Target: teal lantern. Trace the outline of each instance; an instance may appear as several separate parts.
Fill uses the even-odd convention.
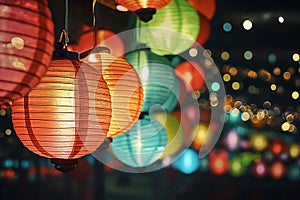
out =
[[[138,42],[147,44],[148,47],[150,47],[152,52],[159,55],[176,55],[181,53],[185,51],[191,47],[195,42],[199,33],[200,28],[200,24],[199,15],[195,9],[185,0],[171,0],[173,1],[163,8],[157,11],[152,20],[148,22],[144,22],[138,19],[137,22],[137,40]]]
[[[144,167],[149,166],[155,162],[160,158],[164,151],[167,143],[167,134],[165,130],[161,124],[157,120],[153,119],[148,115],[144,115],[141,119],[139,119],[135,125],[127,132],[121,135],[114,138],[111,144],[111,147],[114,154],[121,162],[131,167]]]
[[[139,75],[142,82],[143,87],[144,91],[144,103],[142,108],[142,112],[149,112],[150,108],[154,105],[158,105],[168,112],[172,111],[176,105],[179,94],[179,83],[174,70],[171,66],[170,61],[164,57],[154,54],[148,49],[140,49],[131,52],[125,55],[125,59],[133,65]]]

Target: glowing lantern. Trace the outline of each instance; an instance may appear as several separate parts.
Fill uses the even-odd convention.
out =
[[[297,158],[300,154],[300,146],[297,144],[292,144],[289,149],[289,153],[290,157],[294,159]]]
[[[271,151],[274,155],[278,155],[282,153],[284,149],[284,145],[282,141],[278,139],[274,139],[271,143],[270,145],[270,149]]]
[[[268,171],[267,170],[267,164],[266,166],[265,162],[261,161],[259,161],[255,163],[251,166],[251,170],[254,176],[258,178],[262,178],[266,176]]]
[[[182,63],[175,67],[175,71],[177,75],[177,76],[182,77],[182,78],[184,81],[186,86],[186,90],[191,91],[191,89],[195,90],[199,90],[200,89],[204,86],[205,82],[205,81],[204,77],[205,73],[203,69],[198,63],[191,61],[186,61]]]
[[[191,149],[187,149],[171,166],[185,174],[191,174],[198,170],[198,169],[200,165],[200,160],[199,160],[197,152]]]
[[[200,25],[200,30],[196,39],[197,45],[202,45],[206,42],[207,42],[210,36],[211,32],[211,22],[204,16],[200,14],[199,13]],[[195,46],[194,44],[193,46]]]
[[[15,100],[26,94],[39,83],[40,79],[45,73],[50,62],[53,49],[54,33],[53,23],[51,19],[51,13],[49,9],[47,0],[30,0],[26,1],[0,1],[0,8],[1,10],[0,15],[1,19],[0,28],[0,99],[0,107],[5,107],[10,105]]]
[[[195,137],[192,145],[195,149],[199,151],[201,147],[205,142],[211,134],[209,133],[207,124],[201,123],[199,123],[197,127],[195,127],[194,131]]]
[[[76,163],[78,158],[88,154],[95,150],[104,141],[109,127],[111,116],[111,101],[108,86],[99,73],[91,67],[76,60],[64,59],[52,59],[45,76],[41,80],[39,85],[28,94],[14,103],[12,109],[12,117],[15,130],[17,135],[25,147],[37,154],[46,157],[51,158],[52,163],[56,164],[57,169],[63,171],[67,171],[73,168]]]
[[[156,13],[156,9],[157,10],[162,8],[171,2],[171,0],[115,0],[115,2],[121,5],[122,5],[129,10],[135,12],[140,18],[142,20],[146,22],[152,19],[152,15]]]
[[[210,152],[209,157],[209,167],[212,172],[218,175],[222,175],[226,173],[228,171],[229,167],[229,161],[228,154],[226,151],[222,150],[217,150],[219,151],[213,150],[215,151]]]
[[[239,176],[243,175],[246,171],[245,165],[244,167],[239,157],[235,157],[231,160],[230,165],[229,172],[232,176],[237,177],[241,177]]]
[[[150,118],[148,115],[144,115],[143,118],[139,119],[137,123],[126,133],[121,135],[114,138],[111,144],[112,149],[115,155],[120,161],[129,166],[134,167],[143,167],[148,166],[152,164],[160,158],[164,151],[167,143],[167,134],[165,130],[160,123],[155,120]]]
[[[136,71],[130,63],[123,59],[119,58],[113,56],[107,52],[103,51],[93,51],[88,57],[85,62],[91,66],[99,72],[103,77],[107,84],[110,91],[112,105],[112,116],[110,126],[107,135],[108,138],[112,138],[121,134],[129,130],[137,121],[143,106],[143,89],[141,81],[139,76]],[[101,48],[104,50],[106,48]]]
[[[270,176],[275,179],[280,179],[284,177],[286,170],[284,164],[278,161],[275,161],[275,162],[271,164],[269,174],[270,172]]]
[[[172,67],[170,67],[170,62],[165,58],[151,53],[149,49],[142,49],[133,51],[125,55],[125,59],[131,63],[134,67],[139,75],[142,82],[143,87],[144,91],[144,104],[142,110],[144,112],[148,112],[153,105],[160,105],[167,111],[172,111],[177,103],[177,99],[173,98],[175,94],[176,98],[179,94],[179,84],[174,71]],[[174,99],[170,103],[170,98]]]
[[[214,17],[216,10],[216,5],[215,0],[188,0],[188,1],[194,8],[195,9],[210,20]]]
[[[183,127],[178,119],[174,116],[169,113],[156,113],[152,115],[150,116],[152,116],[163,126],[166,131],[168,139],[167,144],[167,145],[163,154],[160,158],[161,159],[170,156],[174,155],[180,152],[182,149],[184,142],[184,132]]]
[[[262,134],[253,134],[250,139],[250,144],[252,147],[253,148],[257,151],[263,151],[267,146],[268,145],[266,136]]]
[[[120,37],[111,31],[102,29],[97,31],[96,36],[96,47],[97,45],[101,46],[106,47],[110,49],[112,55],[118,57],[123,57],[124,51],[124,47],[125,49],[123,42]],[[93,38],[94,33],[91,29],[90,31],[84,33],[80,38],[77,45],[69,45],[67,49],[78,52],[84,52],[93,49],[94,43],[93,45],[94,40]]]
[[[137,27],[142,29],[136,29],[137,35],[137,40],[138,42],[147,44],[148,47],[150,47],[152,52],[158,55],[175,55],[179,54],[183,52],[189,48],[194,44],[199,32],[200,26],[198,13],[195,10],[187,1],[181,0],[172,0],[172,2],[165,7],[160,10],[154,15],[152,20],[146,23],[139,20],[137,22]]]

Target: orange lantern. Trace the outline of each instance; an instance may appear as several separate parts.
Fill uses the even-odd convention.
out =
[[[280,179],[284,177],[286,172],[286,170],[285,166],[282,162],[278,161],[273,162],[270,166],[270,170],[269,172],[271,177],[275,179]]]
[[[215,0],[188,0],[189,3],[200,13],[206,17],[210,20],[214,17],[216,10],[216,4]]]
[[[228,170],[230,165],[229,164],[229,160],[228,153],[224,150],[214,150],[210,152],[209,157],[209,167],[212,172],[218,175],[222,175],[226,173]]]
[[[205,73],[203,69],[198,63],[191,61],[185,61],[175,67],[175,71],[177,76],[182,77],[185,83],[187,92],[188,91],[191,91],[191,89],[195,90],[199,90],[200,89],[204,86],[205,82],[204,75]]]
[[[117,57],[123,57],[124,55],[124,50],[125,48],[123,42],[120,37],[119,37],[114,33],[112,31],[101,29],[103,30],[98,30],[95,37],[96,37],[96,45],[98,45],[106,47],[110,49],[112,55],[116,56]],[[93,45],[94,40],[94,31],[90,30],[81,35],[77,45],[69,45],[68,48],[69,50],[79,52],[84,52],[94,48],[94,43]]]
[[[76,60],[72,60],[63,58],[65,59],[52,59],[45,76],[41,79],[40,84],[27,95],[15,102],[12,107],[12,117],[15,131],[24,146],[38,155],[50,158],[58,170],[67,171],[74,168],[78,158],[88,154],[97,149],[104,140],[108,131],[111,117],[111,100],[107,84],[101,76],[91,67]]]
[[[199,33],[197,37],[196,42],[196,43],[192,46],[196,46],[195,44],[200,45],[198,44],[202,45],[206,42],[207,42],[210,36],[211,32],[211,22],[203,15],[199,13],[200,24],[200,28]]]
[[[1,10],[0,15],[1,20],[0,27],[0,107],[8,106],[15,100],[26,94],[39,83],[40,79],[45,73],[48,65],[51,59],[53,49],[54,35],[54,28],[47,0],[30,0],[26,1],[0,1],[0,6]]]
[[[284,146],[285,146],[283,141],[282,141],[278,139],[276,139],[272,140],[272,141],[269,148],[270,148],[271,152],[275,155],[277,155],[281,154],[284,150]]]
[[[115,0],[115,2],[125,7],[129,10],[136,13],[139,17],[142,20],[146,22],[152,19],[152,15],[156,13],[156,10],[160,9],[167,5],[167,4],[171,2],[171,0]]]
[[[107,135],[108,138],[112,138],[121,134],[128,131],[137,121],[142,110],[144,99],[144,94],[142,84],[139,76],[136,71],[130,63],[123,59],[115,57],[110,54],[104,50],[109,50],[103,47],[96,47],[100,50],[98,51],[91,52],[85,62],[91,66],[102,74],[104,79],[107,83],[110,91],[112,106],[112,116],[110,126]]]

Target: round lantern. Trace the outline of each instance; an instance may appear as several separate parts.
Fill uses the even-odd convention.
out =
[[[120,37],[111,31],[109,30],[100,29],[102,30],[98,30],[95,37],[96,37],[96,45],[98,45],[109,48],[111,52],[112,55],[118,57],[123,57],[125,48],[123,42]],[[94,48],[94,38],[93,40],[94,35],[94,31],[90,30],[81,35],[81,36],[78,41],[78,44],[74,45],[69,45],[67,49],[78,52],[84,52]]]
[[[283,163],[279,161],[277,161],[273,162],[270,166],[270,168],[269,172],[271,177],[275,179],[280,179],[284,177],[286,173],[286,169],[284,164]]]
[[[175,67],[175,71],[177,75],[177,76],[181,77],[184,81],[186,86],[186,90],[189,91],[193,90],[197,90],[201,89],[204,85],[205,83],[205,79],[204,77],[205,73],[202,67],[198,63],[191,61],[185,61]]]
[[[123,59],[119,58],[113,56],[107,52],[103,51],[106,48],[102,48],[99,52],[96,48],[88,57],[85,62],[91,66],[99,72],[103,77],[107,84],[110,91],[111,98],[112,114],[109,130],[107,134],[107,138],[112,138],[121,134],[129,130],[137,121],[139,116],[142,109],[144,96],[142,84],[139,76],[136,71],[130,63]]]
[[[229,167],[229,160],[228,153],[224,150],[214,150],[210,152],[209,157],[209,167],[212,172],[217,175],[222,175],[226,173],[228,171]]]
[[[160,158],[161,159],[178,154],[183,149],[184,139],[184,132],[183,127],[180,122],[178,118],[169,113],[155,113],[150,116],[152,116],[163,126],[166,131],[168,139],[167,144],[167,145],[163,154]]]
[[[214,17],[216,10],[216,4],[215,0],[187,0],[194,8],[195,9],[200,13],[210,20]]]
[[[160,158],[164,151],[167,143],[167,134],[165,130],[161,124],[154,119],[153,119],[148,115],[144,115],[143,118],[139,119],[137,123],[126,133],[121,135],[114,138],[111,144],[112,149],[116,157],[123,163],[131,167],[145,167],[150,165],[157,161]]]
[[[179,93],[179,84],[174,71],[172,67],[170,67],[170,62],[164,57],[159,56],[151,53],[149,49],[141,49],[139,50],[133,51],[125,55],[125,59],[129,61],[134,67],[139,75],[141,79],[144,90],[144,104],[142,110],[144,112],[148,112],[153,105],[160,105],[168,112],[174,109],[177,103],[177,99],[173,96],[178,97]]]
[[[263,161],[258,161],[254,163],[251,167],[251,171],[254,176],[258,178],[262,178],[266,176],[268,171],[267,168],[267,166],[265,162]]]
[[[115,2],[121,5],[122,5],[129,10],[136,13],[139,17],[142,20],[146,22],[147,22],[152,19],[152,15],[153,15],[157,12],[155,11],[162,8],[171,2],[171,0],[115,0]]]
[[[192,46],[195,42],[199,32],[200,26],[198,13],[195,10],[187,1],[183,0],[172,0],[172,2],[165,7],[160,10],[154,15],[152,20],[146,23],[139,20],[137,20],[137,30],[136,28],[138,42],[147,44],[148,47],[150,47],[152,52],[159,55],[175,55],[179,54],[183,52]]]
[[[0,30],[0,107],[8,106],[15,100],[26,94],[39,83],[40,79],[45,73],[50,62],[53,49],[54,35],[54,28],[47,0],[30,0],[26,1],[22,0],[20,1],[1,1],[0,4],[1,9],[0,16],[1,17]]]
[[[194,46],[198,45],[202,45],[206,42],[207,42],[211,34],[211,23],[203,14],[202,16],[199,12],[200,26],[200,30],[196,39],[196,42],[198,42],[193,45]]]
[[[24,146],[38,155],[50,158],[59,170],[66,171],[73,167],[79,157],[89,154],[96,149],[104,140],[108,131],[111,117],[111,101],[108,87],[106,83],[99,73],[91,67],[85,64],[75,60],[63,59],[55,59],[51,61],[46,74],[41,80],[39,85],[28,94],[14,103],[12,109],[12,118],[15,130],[17,135],[22,142]]]

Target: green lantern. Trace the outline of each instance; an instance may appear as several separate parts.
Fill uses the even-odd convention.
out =
[[[131,167],[145,167],[150,165],[157,161],[160,158],[164,151],[167,143],[167,134],[165,130],[161,124],[157,120],[153,119],[148,115],[144,115],[143,118],[139,119],[137,123],[126,133],[121,135],[114,138],[111,144],[112,149],[116,157],[123,163]]]
[[[148,47],[150,47],[152,52],[159,55],[176,55],[181,53],[190,48],[195,42],[199,32],[200,28],[200,23],[199,16],[196,10],[185,0],[174,0],[163,8],[157,11],[152,20],[148,22],[144,22],[138,19],[137,22],[137,40],[138,42],[147,44]]]
[[[168,112],[172,111],[176,105],[179,93],[179,83],[174,70],[171,66],[170,61],[164,57],[154,54],[148,49],[138,49],[140,50],[133,51],[125,55],[125,59],[133,65],[139,75],[142,82],[143,87],[144,91],[144,103],[142,108],[142,112],[149,112],[151,106],[155,105],[159,105]]]

